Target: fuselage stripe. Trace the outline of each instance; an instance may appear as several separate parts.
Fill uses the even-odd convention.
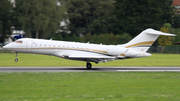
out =
[[[142,42],[134,44],[127,46],[125,47],[127,48],[140,46],[145,45],[151,45],[155,42],[153,41],[145,41],[147,42]]]
[[[80,49],[74,48],[75,49],[69,48],[56,47],[52,47],[50,48],[13,48],[13,50],[22,50],[22,49],[26,50],[27,49],[28,50],[33,49],[31,50],[42,49],[55,49],[68,50],[82,51],[93,52],[98,53],[105,54],[109,56],[110,56],[112,55],[108,55],[107,52],[108,51],[104,51],[92,49],[93,50],[82,48],[84,49]]]

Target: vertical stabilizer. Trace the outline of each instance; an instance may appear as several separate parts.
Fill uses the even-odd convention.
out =
[[[147,29],[143,31],[137,36],[133,39],[127,43],[122,45],[118,45],[118,46],[122,46],[128,48],[132,48],[136,50],[146,52],[154,42],[159,36],[160,35],[173,36],[177,36],[173,34],[166,33],[152,29],[148,28],[150,29]]]

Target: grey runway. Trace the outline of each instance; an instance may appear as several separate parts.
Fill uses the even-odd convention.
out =
[[[10,72],[8,73],[15,72],[180,72],[180,67],[94,67],[91,69],[89,70],[85,68],[87,67],[0,67],[0,72]]]

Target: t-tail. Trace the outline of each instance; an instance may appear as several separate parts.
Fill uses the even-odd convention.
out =
[[[143,31],[133,39],[127,43],[125,44],[119,45],[117,46],[122,46],[126,48],[132,48],[134,50],[145,52],[146,52],[155,41],[160,35],[171,36],[177,36],[174,34],[165,33],[160,31],[158,31],[150,28],[148,29],[147,29]]]

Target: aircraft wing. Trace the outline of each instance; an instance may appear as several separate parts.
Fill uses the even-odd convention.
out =
[[[100,55],[95,55],[81,54],[66,53],[57,53],[53,55],[63,58],[75,60],[80,60],[85,61],[86,60],[87,61],[99,63],[100,62],[104,62],[116,60],[117,58],[112,56]]]
[[[116,57],[106,56],[95,56],[83,55],[70,55],[67,57],[72,58],[105,58],[109,59],[107,58],[112,59]]]
[[[83,62],[83,60],[91,62],[100,63],[98,62],[103,62],[112,61],[116,59],[115,57],[107,56],[96,56],[82,55],[70,55],[66,58],[77,60],[82,60]]]

